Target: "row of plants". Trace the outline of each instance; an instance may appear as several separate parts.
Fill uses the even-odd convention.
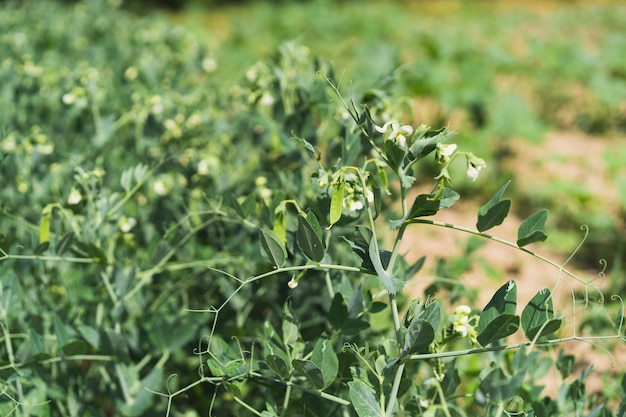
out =
[[[241,72],[238,83],[223,84],[216,72],[221,64],[210,44],[161,18],[134,18],[101,1],[86,1],[70,6],[35,1],[2,4],[0,46],[0,148],[1,152],[0,289],[0,414],[25,416],[254,415],[359,415],[624,415],[626,405],[617,401],[626,388],[618,383],[603,397],[585,391],[585,380],[593,370],[576,371],[577,358],[558,351],[562,343],[591,343],[608,348],[623,341],[623,307],[618,297],[608,307],[595,278],[580,278],[553,262],[558,278],[553,289],[539,289],[530,300],[518,300],[516,282],[507,279],[484,307],[465,295],[462,275],[440,276],[424,296],[413,300],[400,290],[421,269],[423,260],[410,265],[398,251],[407,229],[417,223],[449,228],[493,240],[551,263],[525,246],[545,240],[546,211],[538,211],[523,223],[516,242],[505,241],[486,233],[505,219],[511,207],[506,184],[497,184],[477,215],[476,230],[428,219],[461,198],[450,186],[456,169],[473,181],[482,181],[487,162],[453,142],[454,132],[412,123],[411,113],[393,89],[394,78],[360,89],[344,89],[330,67],[297,42],[281,43],[272,59],[257,62]],[[582,284],[583,292],[572,292],[572,306],[553,305],[553,290],[574,283]],[[556,396],[546,395],[540,380],[548,369],[557,369],[562,386]],[[579,318],[597,306],[602,311],[591,334]],[[433,183],[432,192],[408,199],[413,185]],[[422,175],[419,166],[428,161],[437,174]]]

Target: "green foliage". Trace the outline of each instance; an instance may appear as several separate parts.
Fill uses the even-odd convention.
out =
[[[391,90],[392,79],[345,94],[329,66],[294,41],[281,44],[274,59],[255,63],[235,85],[222,86],[214,76],[211,49],[186,32],[156,19],[134,19],[99,1],[89,1],[65,8],[51,2],[3,3],[0,24],[7,31],[0,37],[1,135],[0,306],[0,414],[94,416],[186,415],[335,416],[558,414],[612,415],[611,405],[586,394],[584,382],[591,370],[573,376],[575,358],[562,354],[556,359],[547,351],[564,342],[593,341],[597,335],[567,328],[549,289],[541,289],[517,315],[517,284],[510,279],[481,311],[460,303],[476,301],[466,296],[462,282],[429,288],[423,300],[402,290],[409,279],[423,268],[424,258],[410,264],[399,248],[410,226],[417,224],[445,227],[502,244],[554,265],[562,276],[584,287],[584,295],[572,293],[573,307],[592,306],[603,295],[594,279],[584,280],[524,246],[543,241],[547,211],[538,211],[521,225],[516,244],[484,233],[505,220],[512,200],[501,200],[508,181],[478,213],[477,231],[425,218],[451,207],[461,196],[452,189],[452,163],[464,159],[469,180],[477,180],[486,162],[451,143],[455,132],[399,122],[406,109]],[[410,197],[414,182],[426,180],[418,167],[432,157],[438,172],[430,192]],[[542,371],[556,367],[562,375],[562,387],[555,398],[543,394]],[[476,244],[469,244],[463,260],[440,267],[459,274],[469,271]],[[601,340],[624,342],[622,314]],[[443,47],[431,39],[434,56]],[[509,343],[511,334],[524,339]]]

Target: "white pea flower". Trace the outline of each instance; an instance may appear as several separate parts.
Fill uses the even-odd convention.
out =
[[[454,314],[448,318],[448,321],[452,326],[453,331],[458,334],[462,337],[469,337],[471,343],[476,344],[477,332],[475,326],[471,322],[470,318],[471,308],[466,305],[459,305],[455,310]]]
[[[457,144],[446,144],[438,143],[436,151],[436,158],[439,163],[445,163],[449,162],[452,155],[457,149]]]
[[[82,199],[82,196],[79,190],[75,188],[72,188],[68,197],[67,200],[68,205],[76,205],[80,203]]]
[[[385,123],[382,127],[376,126],[375,125],[375,129],[379,132],[384,134],[386,140],[392,140],[396,142],[404,151],[408,150],[407,140],[407,136],[410,136],[413,132],[413,127],[409,125],[402,125],[398,122],[394,121],[390,121]]]
[[[124,72],[124,77],[127,81],[131,81],[135,80],[138,76],[139,72],[137,68],[133,66],[129,66]]]
[[[287,284],[290,289],[295,289],[298,285],[298,281],[295,280],[293,276],[291,279]]]
[[[218,67],[217,61],[215,59],[206,57],[208,58],[204,58],[201,64],[203,70],[207,73],[211,73],[216,71]]]
[[[473,182],[477,179],[480,171],[487,166],[484,160],[473,155],[472,153],[467,156],[467,175]]]
[[[353,194],[344,199],[343,203],[343,207],[350,211],[358,211],[363,209],[364,208],[364,204],[363,200],[360,196]]]
[[[118,225],[121,231],[125,233],[129,232],[134,228],[137,223],[136,219],[132,217],[129,217],[123,216],[118,220]]]

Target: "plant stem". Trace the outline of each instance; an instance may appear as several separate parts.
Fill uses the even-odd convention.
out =
[[[577,276],[572,272],[568,270],[561,265],[543,256],[524,247],[520,247],[514,243],[501,238],[472,229],[448,223],[425,219],[411,219],[408,223],[426,224],[453,229],[474,235],[486,238],[529,254],[538,259],[553,266],[572,278],[580,282],[585,283],[582,279]]]

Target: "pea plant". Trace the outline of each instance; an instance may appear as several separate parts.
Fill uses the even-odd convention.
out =
[[[268,177],[256,178],[261,197],[220,199],[220,206],[247,227],[258,231],[258,249],[263,259],[260,273],[246,277],[223,269],[210,268],[212,275],[230,280],[231,292],[222,302],[193,312],[213,318],[210,332],[197,345],[199,379],[183,388],[170,379],[167,393],[156,393],[168,398],[168,412],[178,397],[204,383],[212,387],[211,416],[239,410],[262,417],[295,415],[380,417],[384,416],[553,415],[614,415],[601,399],[585,394],[584,380],[592,371],[591,366],[573,378],[575,359],[557,348],[564,343],[624,343],[622,298],[613,296],[620,309],[609,334],[584,335],[577,331],[576,312],[605,299],[596,279],[584,280],[561,265],[527,248],[529,244],[546,241],[545,225],[549,211],[540,209],[521,223],[514,243],[487,233],[506,219],[512,200],[503,197],[510,182],[505,182],[477,213],[475,230],[430,219],[456,203],[461,196],[452,188],[451,166],[462,164],[469,180],[476,181],[487,162],[453,143],[454,131],[406,124],[392,117],[392,107],[383,92],[372,90],[359,99],[345,99],[333,78],[323,77],[335,96],[329,113],[335,126],[334,136],[320,147],[305,138],[293,137],[308,156],[311,178],[301,184],[302,201],[284,196],[283,190],[268,188]],[[461,297],[451,297],[445,285],[414,300],[402,292],[407,281],[422,269],[424,257],[411,265],[400,251],[401,241],[416,223],[447,228],[500,243],[553,266],[557,277],[554,288],[539,288],[531,299],[518,301],[516,281],[505,281],[484,307],[460,304]],[[419,164],[433,160],[438,172],[432,181],[432,191],[414,196],[411,190],[419,179]],[[572,291],[572,313],[557,310],[553,294],[557,286],[577,286],[584,290]],[[265,294],[282,303],[257,310],[246,297],[247,291]],[[561,385],[556,399],[545,394],[542,380],[552,368]],[[239,332],[222,324],[232,315],[238,316]],[[626,413],[626,403],[622,400],[617,415]]]
[[[491,229],[504,221],[512,207],[508,182],[495,185],[478,212],[474,229],[437,221],[436,214],[456,204],[464,184],[483,183],[487,162],[455,143],[453,131],[416,124],[409,101],[397,96],[400,74],[395,72],[365,90],[344,91],[330,67],[296,42],[282,43],[273,57],[250,66],[233,86],[214,79],[224,62],[219,50],[163,19],[134,17],[118,10],[114,2],[90,1],[67,4],[34,1],[2,3],[0,47],[0,174],[4,182],[0,190],[0,416],[298,416],[327,416],[626,415],[626,382],[612,382],[603,397],[585,387],[593,369],[579,366],[580,357],[559,349],[565,343],[594,345],[612,361],[611,349],[624,343],[622,299],[604,292],[600,275],[586,280],[528,248],[546,239],[547,210],[540,210],[521,223],[515,242],[491,235]],[[418,298],[404,287],[425,270],[419,247],[430,243],[419,227],[439,227],[502,244],[555,267],[554,285],[524,299],[514,280],[499,282],[490,301],[480,306],[464,284],[463,274],[473,265],[473,242],[459,258],[441,257],[437,263],[437,279]],[[420,238],[408,254],[401,249],[409,236]],[[564,289],[572,301],[564,306],[555,291]]]

